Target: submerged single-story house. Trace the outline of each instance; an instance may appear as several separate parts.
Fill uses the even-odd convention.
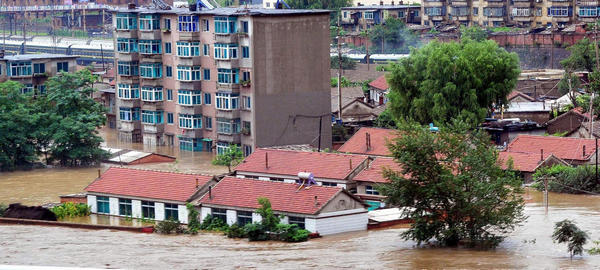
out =
[[[258,198],[264,197],[269,199],[272,209],[276,215],[284,216],[282,223],[295,224],[311,232],[326,235],[354,231],[366,230],[368,221],[367,206],[361,200],[342,188],[314,185],[310,186],[298,184],[231,177],[225,177],[193,204],[200,206],[201,220],[210,215],[221,219],[230,225],[236,223],[243,226],[248,223],[261,222],[261,216],[254,211],[259,208]]]
[[[392,156],[387,146],[387,142],[393,143],[398,136],[398,131],[393,129],[389,129],[369,127],[361,127],[355,134],[337,150],[340,152],[373,156]]]
[[[91,208],[91,213],[156,220],[166,220],[170,219],[177,220],[182,223],[188,223],[188,213],[186,204],[200,197],[207,191],[210,185],[214,185],[217,181],[211,176],[173,172],[155,171],[127,168],[111,167],[96,179],[84,189],[87,196],[87,203]]]
[[[368,209],[376,209],[381,207],[385,207],[385,196],[381,195],[377,188],[378,185],[389,183],[389,180],[384,177],[384,171],[387,169],[391,170],[395,172],[400,172],[401,168],[399,164],[392,158],[386,157],[378,157],[368,163],[367,167],[354,177],[353,179],[356,183],[356,190],[355,195],[363,200],[372,207]]]
[[[547,167],[551,167],[554,165],[563,165],[570,166],[567,162],[559,158],[552,154],[540,152],[541,153],[534,153],[512,152],[503,151],[499,152],[498,161],[503,169],[507,170],[508,169],[519,172],[526,183],[533,182],[533,174],[540,168]]]

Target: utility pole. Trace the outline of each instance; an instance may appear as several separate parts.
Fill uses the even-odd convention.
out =
[[[319,130],[318,147],[318,152],[321,152],[321,139],[322,135],[321,137],[322,129],[322,120],[323,116],[320,116],[319,119]]]
[[[548,177],[544,178],[544,196],[545,212],[546,216],[548,213],[548,206],[549,202],[548,193]]]
[[[595,95],[596,94],[592,92],[590,100],[590,115],[592,119],[590,119],[589,132],[589,137],[590,139],[593,133],[593,114],[594,116],[593,107],[593,102]]]
[[[598,46],[597,37],[597,26],[598,22],[596,21],[594,24],[594,44],[596,60],[596,70],[600,70],[599,50]]]
[[[338,15],[337,39],[338,59],[338,81],[337,85],[338,89],[338,114],[340,123],[342,123],[342,94],[341,89],[342,67],[342,60],[341,45],[340,24],[341,15]]]
[[[365,30],[365,37],[366,55],[367,69],[370,70],[370,64],[369,47],[369,37],[368,39],[369,31],[367,30]]]
[[[595,180],[598,184],[598,138],[595,138],[595,146],[596,148],[595,153]]]
[[[553,69],[554,63],[554,29],[553,25],[550,30],[551,30],[551,69]]]

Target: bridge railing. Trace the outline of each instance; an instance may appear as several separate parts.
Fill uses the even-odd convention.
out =
[[[32,6],[16,6],[0,7],[0,12],[12,12],[35,11],[57,11],[74,10],[82,10],[84,9],[89,10],[91,9],[96,10],[100,9],[111,10],[115,10],[119,8],[113,6],[93,3],[88,4],[63,5],[54,5]]]

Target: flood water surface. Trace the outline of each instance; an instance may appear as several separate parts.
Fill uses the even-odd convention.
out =
[[[379,269],[383,268],[414,269],[466,268],[473,269],[511,269],[518,268],[541,269],[598,269],[600,265],[600,256],[586,255],[569,260],[566,245],[553,244],[551,237],[554,223],[566,218],[572,219],[595,240],[600,239],[600,197],[580,195],[550,194],[549,207],[546,214],[541,193],[530,190],[526,195],[527,203],[525,211],[529,217],[523,226],[519,227],[495,250],[480,251],[461,248],[438,248],[416,247],[414,242],[401,239],[400,235],[405,229],[400,227],[334,235],[295,244],[275,242],[252,242],[229,239],[219,234],[206,233],[193,236],[184,235],[170,236],[103,230],[99,231],[52,227],[8,225],[0,225],[0,264],[101,267],[140,269],[229,269],[236,268],[301,269],[308,268],[331,269]],[[592,246],[591,241],[585,249]]]

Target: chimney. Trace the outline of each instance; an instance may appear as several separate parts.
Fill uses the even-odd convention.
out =
[[[395,4],[393,0],[391,1],[391,5],[394,5]]]
[[[318,200],[318,196],[315,195],[314,198],[314,202],[315,206],[318,206],[319,205]]]
[[[136,7],[135,3],[129,3],[128,5],[128,9],[135,9]]]
[[[96,170],[98,171],[98,178],[102,177],[101,176],[101,170],[100,169]]]
[[[212,186],[210,186],[209,185],[208,190],[209,199],[212,199]]]
[[[349,167],[351,171],[353,168],[352,163],[352,159],[349,159]]]
[[[403,0],[399,1],[399,5],[403,5],[403,1],[401,1]]]
[[[196,180],[196,190],[199,186],[199,182],[198,178],[194,179]]]
[[[367,151],[371,150],[371,145],[370,134],[368,132],[364,135],[366,135],[366,147]]]
[[[380,1],[380,5],[383,5],[383,1]]]
[[[269,167],[268,160],[268,152],[265,152],[265,166],[268,170]]]
[[[583,157],[587,156],[586,155],[586,148],[584,144],[583,146]]]
[[[541,151],[540,161],[543,161],[544,159],[544,154],[542,153],[544,153],[543,149],[539,150]]]

